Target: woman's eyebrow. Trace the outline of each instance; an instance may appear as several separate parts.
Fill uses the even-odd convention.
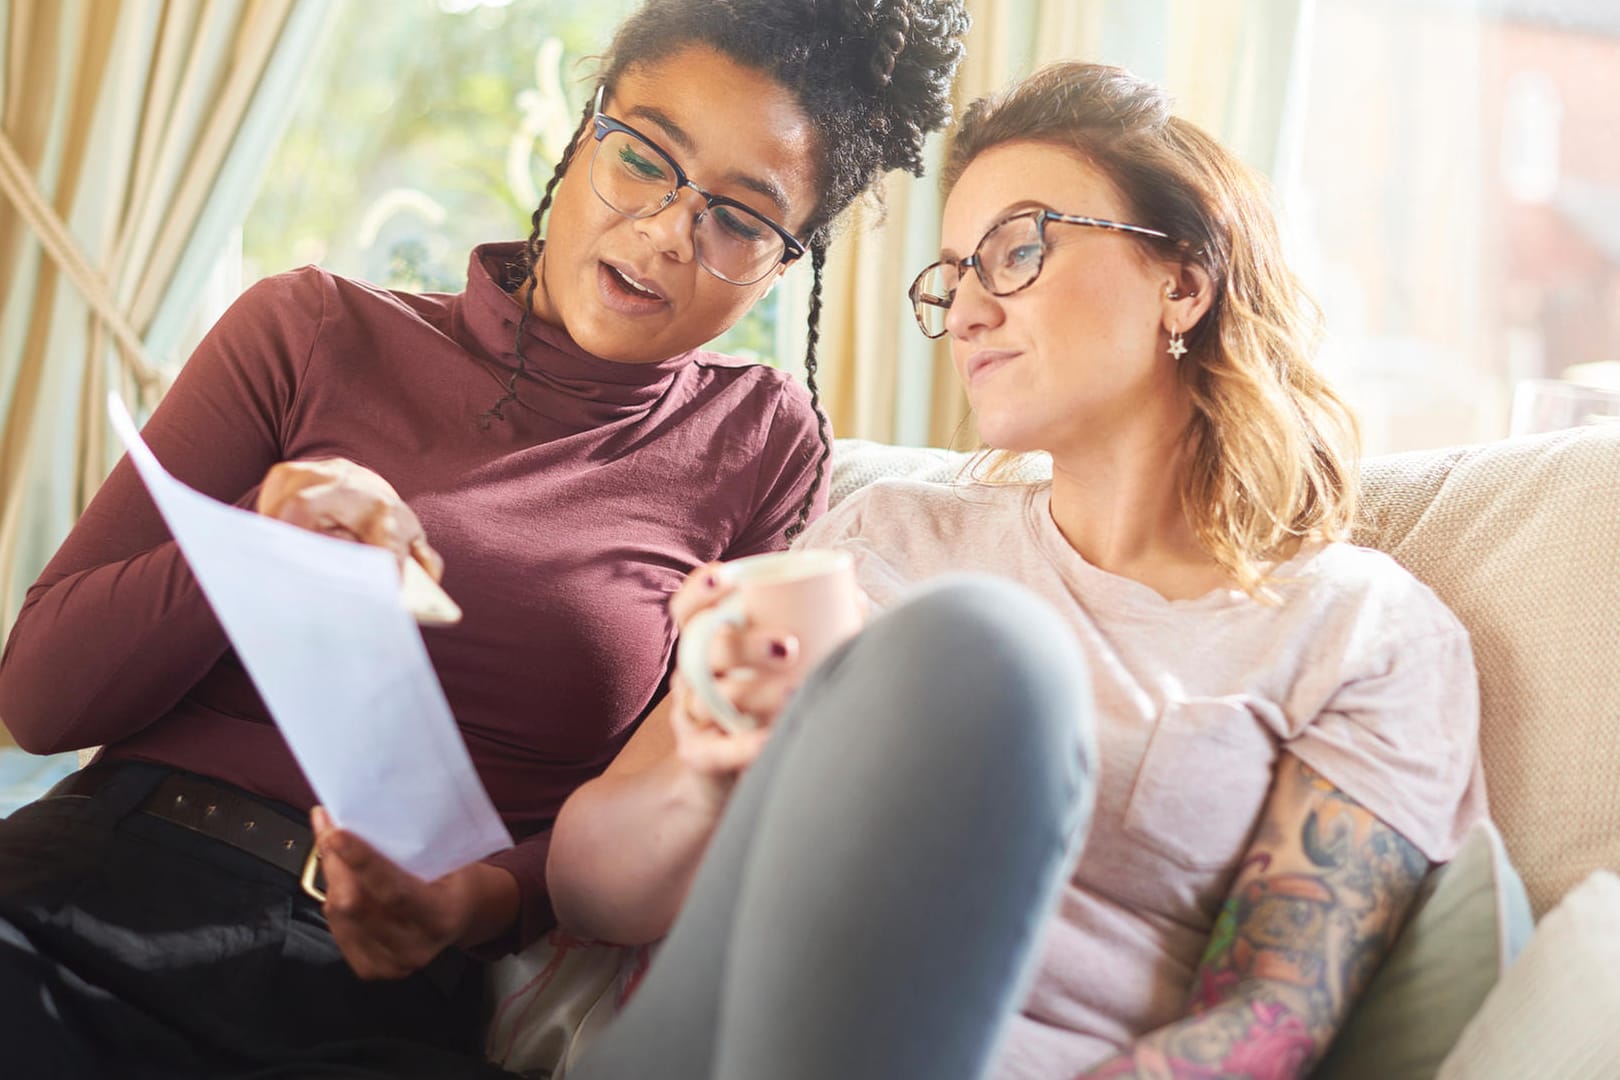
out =
[[[1045,210],[1055,212],[1051,206],[1040,200],[1026,198],[1012,203],[1003,208],[996,216],[995,220],[1000,221],[1029,210]]]
[[[992,217],[992,226],[1020,213],[1032,210],[1043,210],[1052,211],[1052,207],[1042,201],[1034,199],[1022,199],[1009,204]],[[953,249],[946,247],[941,249],[940,254],[941,259],[945,261],[959,261]]]
[[[676,121],[663,111],[651,105],[638,105],[630,109],[627,116],[633,119],[645,119],[658,126],[669,140],[682,150],[688,153],[694,152],[694,145],[690,136]]]
[[[659,128],[667,138],[686,154],[694,153],[694,143],[690,136],[675,120],[662,110],[650,105],[637,105],[628,111],[627,118],[646,120]],[[723,178],[727,181],[746,188],[770,200],[778,209],[785,216],[790,210],[786,194],[780,186],[772,181],[734,170]]]

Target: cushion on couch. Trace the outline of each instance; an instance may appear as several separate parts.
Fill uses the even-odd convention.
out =
[[[1326,1058],[1312,1073],[1313,1080],[1431,1080],[1470,1020],[1530,937],[1534,925],[1523,885],[1510,864],[1496,828],[1484,821],[1470,831],[1453,859],[1427,878],[1402,932],[1359,1001]]]
[[[1439,1071],[1440,1080],[1521,1080],[1546,1077],[1561,1080],[1613,1080],[1620,1075],[1620,897],[1620,876],[1599,870],[1566,895],[1542,921],[1520,957],[1488,997]]]
[[[1469,629],[1481,683],[1481,746],[1491,810],[1538,915],[1597,868],[1620,869],[1620,425],[1606,425],[1455,449],[1370,459],[1363,468],[1364,511],[1355,541],[1387,551],[1439,594]]]

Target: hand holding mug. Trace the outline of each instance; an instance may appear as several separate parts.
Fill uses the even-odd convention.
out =
[[[786,700],[813,668],[862,627],[865,607],[854,573],[853,558],[846,552],[809,549],[749,557],[724,565],[718,575],[731,590],[721,599],[693,612],[690,592],[673,602],[681,629],[676,668],[689,713],[700,714],[733,736],[769,726]]]

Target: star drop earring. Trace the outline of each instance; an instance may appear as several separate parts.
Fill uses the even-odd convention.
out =
[[[1184,339],[1184,335],[1180,332],[1172,329],[1169,340],[1168,353],[1173,359],[1180,360],[1188,351]]]
[[[1179,360],[1188,352],[1184,339],[1184,335],[1177,329],[1171,327],[1169,342],[1167,351],[1173,359]],[[1172,285],[1166,289],[1166,298],[1172,301],[1195,298],[1197,294],[1196,289],[1183,295]]]

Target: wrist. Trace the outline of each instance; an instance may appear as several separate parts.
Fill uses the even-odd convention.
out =
[[[669,760],[673,769],[669,790],[669,810],[677,814],[711,824],[719,819],[738,778],[736,774],[718,775],[697,770],[672,756]]]
[[[462,894],[454,942],[458,947],[467,948],[483,944],[503,934],[515,924],[518,918],[521,898],[516,877],[503,868],[478,861],[456,872]]]

